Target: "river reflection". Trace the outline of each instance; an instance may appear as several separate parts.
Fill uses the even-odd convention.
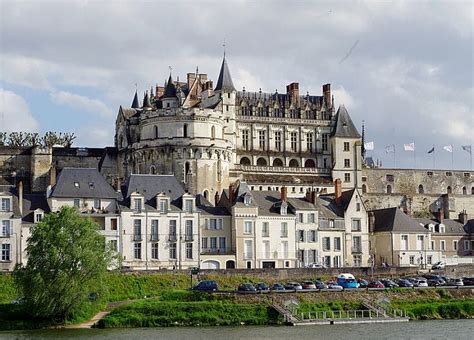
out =
[[[112,329],[103,330],[99,329],[81,329],[75,330],[71,329],[30,331],[18,331],[0,332],[0,339],[50,339],[67,338],[90,339],[164,339],[168,340],[181,339],[204,340],[223,339],[227,340],[242,339],[269,339],[273,340],[280,339],[290,340],[295,339],[310,339],[314,340],[323,339],[392,339],[400,340],[407,339],[474,339],[474,320],[445,320],[441,321],[420,321],[405,323],[377,324],[306,326],[289,327],[259,326],[184,328],[158,328]]]

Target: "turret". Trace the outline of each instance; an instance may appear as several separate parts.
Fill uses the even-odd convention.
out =
[[[137,91],[136,90],[134,97],[131,107],[131,108],[136,109],[140,108],[139,103]]]

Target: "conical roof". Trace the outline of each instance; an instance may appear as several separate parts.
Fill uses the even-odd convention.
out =
[[[351,138],[359,138],[361,137],[354,125],[344,105],[341,105],[338,109],[336,116],[336,125],[334,130],[332,136],[336,137]]]
[[[165,91],[163,97],[164,98],[172,98],[176,97],[176,87],[174,86],[172,78],[170,73],[170,75],[168,81],[166,85]]]
[[[143,109],[152,109],[152,105],[151,105],[148,93],[148,91],[146,91],[145,94],[143,102]]]
[[[136,90],[134,97],[131,107],[132,108],[136,109],[140,107],[139,104],[138,95]]]
[[[219,75],[217,85],[216,83],[215,91],[222,91],[220,90],[229,91],[236,91],[235,87],[234,87],[230,73],[228,67],[225,57],[224,56],[222,63]]]

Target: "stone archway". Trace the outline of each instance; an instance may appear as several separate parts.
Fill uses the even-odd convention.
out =
[[[284,165],[283,161],[279,158],[275,158],[273,161],[273,167],[283,167]]]
[[[235,261],[233,260],[230,260],[226,261],[226,269],[235,269]]]
[[[257,159],[257,166],[267,166],[267,160],[265,158],[261,157]]]
[[[316,166],[316,165],[313,159],[307,159],[305,162],[305,167],[308,168],[315,168]]]
[[[299,163],[298,160],[294,159],[291,159],[289,163],[289,167],[299,167]]]
[[[243,165],[251,165],[251,162],[249,158],[247,157],[242,157],[240,160],[240,164]]]

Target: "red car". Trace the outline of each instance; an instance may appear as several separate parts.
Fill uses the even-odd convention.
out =
[[[384,284],[379,281],[372,281],[368,283],[367,287],[370,288],[385,288]]]

